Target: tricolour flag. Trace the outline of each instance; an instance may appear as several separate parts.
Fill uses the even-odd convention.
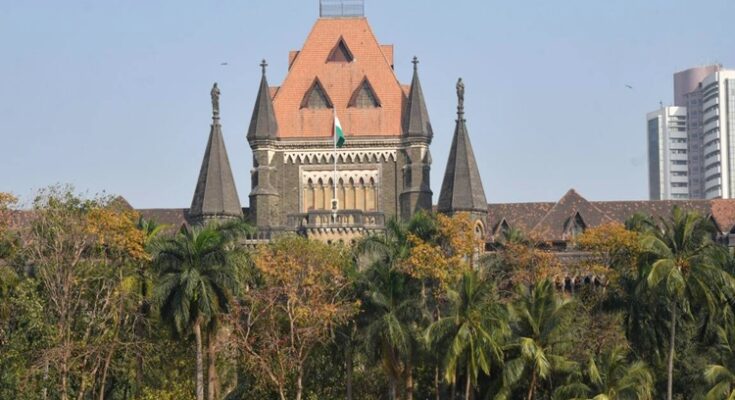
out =
[[[334,119],[334,127],[335,143],[336,147],[342,147],[346,139],[345,138],[344,133],[339,120],[335,112]]]

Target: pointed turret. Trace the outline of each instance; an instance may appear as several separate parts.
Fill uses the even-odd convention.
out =
[[[458,106],[456,126],[438,203],[438,211],[449,214],[463,211],[487,216],[487,203],[479,172],[467,130],[464,114],[464,85],[460,77],[457,84]]]
[[[278,129],[272,99],[266,77],[266,70],[267,64],[264,59],[261,64],[262,75],[260,86],[247,136],[248,141],[253,152],[253,168],[251,172],[251,191],[249,195],[250,205],[249,220],[261,231],[270,230],[280,225],[280,194],[275,188],[278,184],[278,178],[275,173],[275,167],[273,166],[274,146]]]
[[[200,222],[211,219],[225,219],[242,217],[242,211],[226,150],[219,119],[219,98],[220,92],[215,82],[211,92],[213,111],[213,121],[196,188],[189,213],[190,219],[194,222]]]
[[[418,60],[415,56],[412,61],[414,66],[413,71],[413,76],[407,103],[407,110],[404,130],[407,136],[412,137],[423,137],[431,140],[433,133],[420,82],[417,68]]]
[[[266,70],[267,64],[264,59],[261,64],[262,74],[261,81],[250,124],[247,135],[247,140],[251,142],[255,140],[268,139],[275,139],[278,129],[277,121],[275,116],[273,104],[266,76]]]
[[[407,145],[404,151],[405,157],[405,164],[403,168],[403,189],[400,196],[400,214],[405,221],[420,210],[430,211],[432,207],[432,192],[430,186],[430,176],[431,158],[429,148],[433,134],[417,70],[418,60],[415,56],[412,61],[413,65],[413,77],[404,116],[404,133],[408,138]]]

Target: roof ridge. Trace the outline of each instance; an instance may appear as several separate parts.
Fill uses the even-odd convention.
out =
[[[563,200],[575,197],[582,200],[583,202],[587,204],[595,211],[602,215],[605,220],[614,221],[609,215],[601,210],[580,194],[576,190],[571,188],[560,198],[534,226],[531,230],[532,232],[540,228],[546,221],[561,205]],[[579,209],[577,206],[574,211],[579,214]]]

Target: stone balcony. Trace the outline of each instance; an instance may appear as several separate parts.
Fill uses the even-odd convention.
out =
[[[347,229],[370,230],[382,229],[385,225],[385,215],[381,212],[367,212],[360,210],[338,210],[335,214],[330,210],[313,210],[306,213],[294,214],[289,215],[287,225],[289,229],[293,229],[297,231],[320,229]]]

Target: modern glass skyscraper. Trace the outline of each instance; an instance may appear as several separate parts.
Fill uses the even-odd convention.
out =
[[[686,125],[686,119],[687,111],[685,107],[664,107],[647,114],[648,155],[649,167],[649,196],[651,200],[689,199],[688,163],[688,149]]]
[[[651,199],[666,199],[683,198],[679,167],[671,170],[671,162],[687,163],[687,197],[693,199],[735,198],[735,70],[723,69],[721,65],[709,65],[684,70],[674,74],[674,107],[664,107],[647,115],[647,130],[649,154],[649,190]],[[670,175],[664,175],[665,171],[677,174],[675,179]],[[682,143],[686,143],[686,152],[680,148]],[[678,157],[672,158],[664,157],[676,153]],[[680,121],[686,121],[683,128]],[[677,146],[670,147],[675,142]]]

